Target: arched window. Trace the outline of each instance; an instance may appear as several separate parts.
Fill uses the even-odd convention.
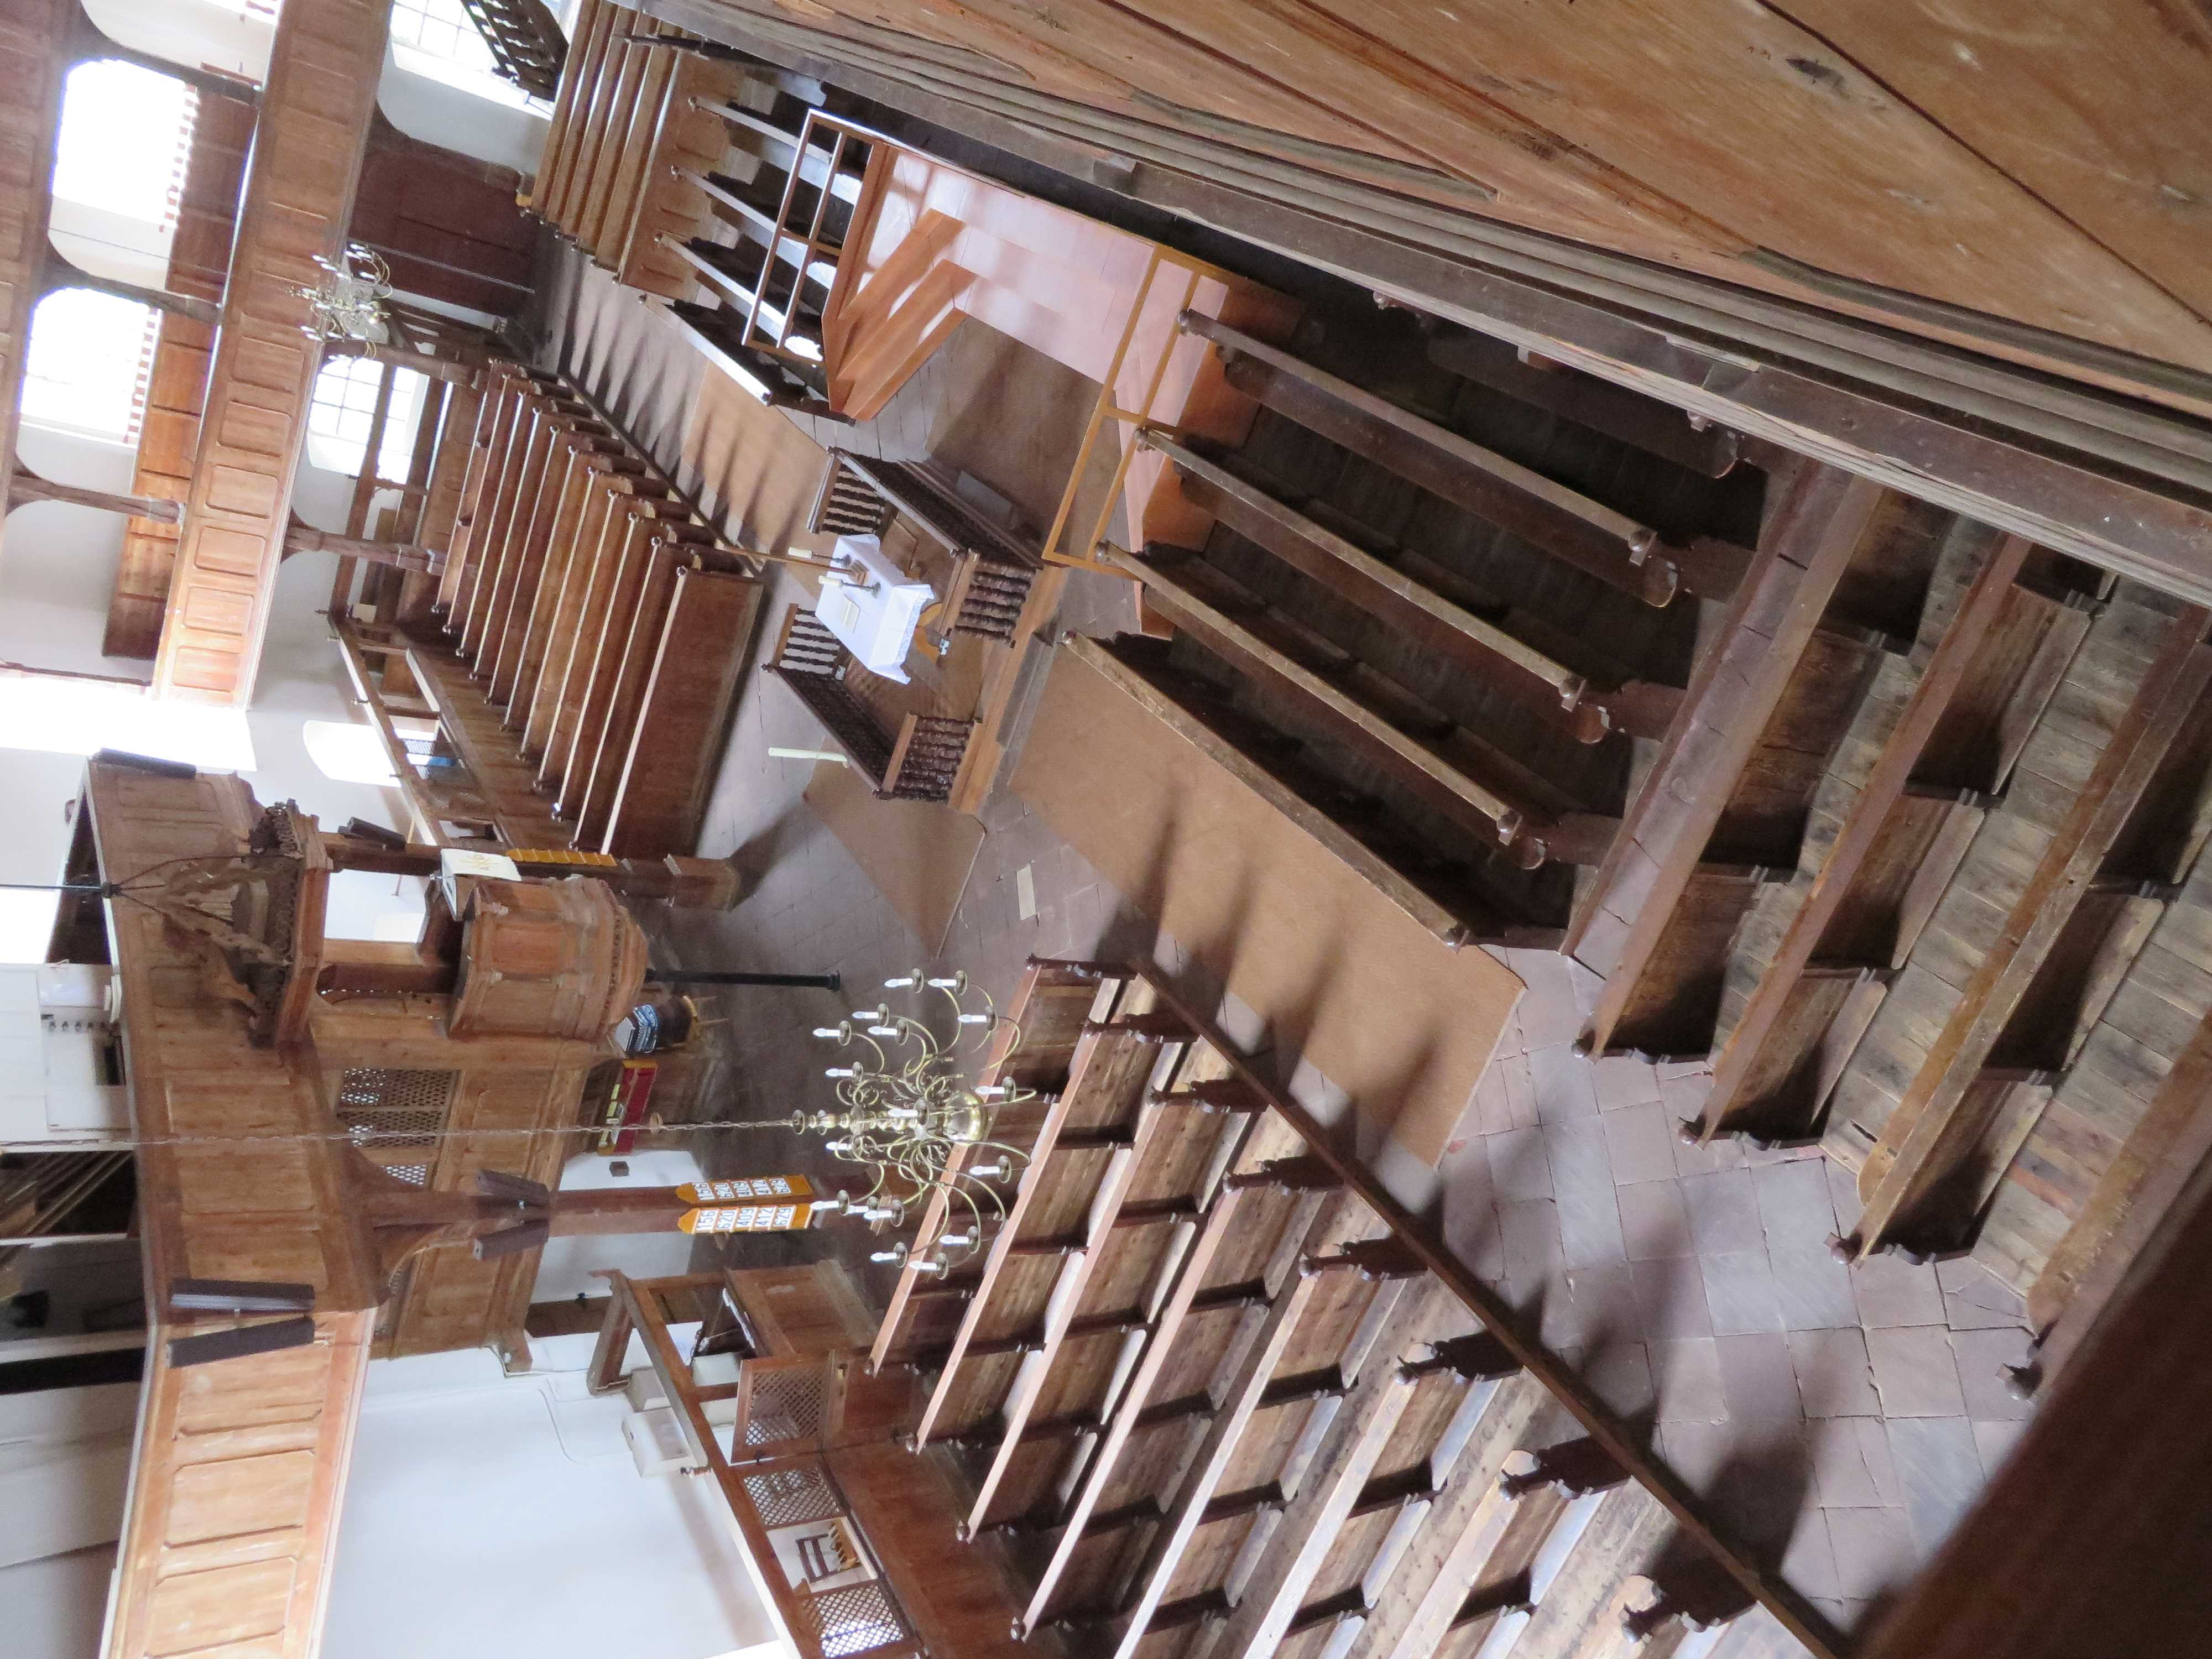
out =
[[[25,421],[126,444],[136,442],[143,416],[159,315],[147,306],[88,289],[62,289],[40,300],[33,313],[26,358],[21,410]]]
[[[375,730],[366,724],[337,721],[307,720],[303,724],[303,739],[310,757],[320,771],[333,781],[392,787],[398,782]]]
[[[58,198],[142,223],[172,228],[175,223],[198,113],[198,93],[189,83],[138,64],[115,60],[95,60],[77,65],[67,76],[57,143],[52,192]]]
[[[56,244],[82,266],[148,285],[164,283],[198,114],[198,94],[188,84],[142,66],[118,61],[91,61],[72,69],[66,80],[52,176]],[[22,416],[32,422],[129,444],[137,439],[158,330],[158,314],[143,305],[87,290],[64,289],[44,299],[34,314],[25,366]]]

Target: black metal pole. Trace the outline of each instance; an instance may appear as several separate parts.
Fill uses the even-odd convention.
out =
[[[652,981],[671,985],[733,985],[810,988],[836,992],[842,990],[842,975],[836,973],[823,975],[793,975],[714,970],[691,971],[653,969],[648,975]]]

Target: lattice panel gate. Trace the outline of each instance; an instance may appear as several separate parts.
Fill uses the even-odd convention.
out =
[[[446,1126],[457,1073],[448,1071],[367,1067],[349,1069],[341,1077],[335,1107],[337,1121],[364,1155],[397,1177],[419,1186],[427,1185],[434,1162],[437,1137]]]

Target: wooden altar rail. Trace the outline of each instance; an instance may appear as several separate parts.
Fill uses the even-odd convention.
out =
[[[900,717],[896,730],[887,728],[878,713],[855,693],[849,676],[858,672],[857,664],[835,635],[803,605],[788,607],[768,660],[769,670],[783,681],[822,723],[880,798],[943,802],[951,798],[968,754],[975,723],[969,720],[908,711]]]
[[[1022,637],[1021,618],[1042,562],[1036,544],[987,517],[959,495],[957,479],[939,463],[873,460],[832,448],[807,523],[811,532],[830,535],[880,536],[896,517],[902,519],[943,554],[952,571],[940,599],[943,632],[967,633],[1013,645]]]

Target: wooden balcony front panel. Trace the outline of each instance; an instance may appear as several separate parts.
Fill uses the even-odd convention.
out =
[[[344,240],[388,33],[388,7],[369,0],[291,0],[279,22],[263,94],[190,492],[155,672],[157,695],[236,707],[249,702],[272,599],[319,353],[301,330],[309,313],[293,285],[315,286],[324,274],[314,257],[336,258]]]
[[[244,173],[255,125],[256,107],[240,100],[203,99],[196,117],[166,284],[172,290],[221,304],[225,289]],[[161,319],[131,489],[136,494],[179,501],[188,498],[216,331],[202,321],[173,313]],[[111,594],[102,650],[104,654],[150,659],[158,653],[181,525],[135,516],[129,520]]]
[[[189,1653],[273,1659],[308,1659],[319,1650],[349,1455],[367,1372],[370,1312],[319,1315],[316,1342],[288,1351],[173,1370],[160,1340],[151,1347],[131,1508],[117,1562],[104,1659],[143,1659]]]

